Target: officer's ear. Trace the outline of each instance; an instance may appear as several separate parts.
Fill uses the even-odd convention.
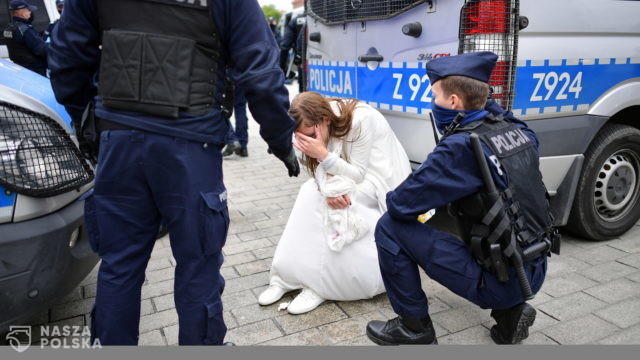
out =
[[[447,103],[451,109],[456,110],[465,110],[464,103],[461,96],[457,95],[459,94],[451,93],[453,94],[449,94],[448,98],[446,99]]]

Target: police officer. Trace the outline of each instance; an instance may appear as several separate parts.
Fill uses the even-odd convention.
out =
[[[12,0],[9,5],[9,9],[12,20],[4,30],[3,34],[9,53],[9,57],[13,62],[37,73],[46,77],[47,63],[47,45],[36,30],[32,26],[34,16],[33,13],[38,8],[23,0]]]
[[[223,157],[229,156],[235,153],[237,155],[241,157],[248,157],[248,151],[247,147],[248,143],[248,119],[246,111],[247,103],[243,89],[236,85],[234,91],[233,111],[235,122],[235,128],[230,126],[226,139],[226,146],[222,153]]]
[[[220,111],[225,68],[231,64],[232,80],[242,87],[271,152],[286,164],[290,177],[299,175],[299,166],[292,148],[293,121],[287,116],[288,96],[278,64],[278,48],[256,0],[67,0],[62,17],[52,36],[50,57],[52,84],[57,98],[77,122],[86,105],[96,93],[94,77],[98,78],[95,111],[101,133],[94,193],[85,203],[85,222],[92,246],[101,257],[95,304],[92,313],[92,336],[109,345],[137,345],[141,289],[161,219],[169,230],[172,253],[177,262],[175,272],[175,302],[179,320],[179,345],[222,344],[226,332],[221,299],[224,283],[220,270],[223,260],[221,251],[226,239],[229,222],[226,191],[223,183],[221,151],[228,126]]]
[[[43,34],[43,41],[48,42],[53,31],[59,20],[60,19],[56,19],[56,20],[49,24],[49,25]],[[64,0],[56,0],[56,6],[57,10],[61,16],[64,9]]]
[[[444,137],[422,165],[394,190],[387,194],[388,212],[381,217],[375,231],[380,266],[384,282],[392,307],[399,317],[388,321],[370,321],[367,327],[367,336],[380,345],[407,344],[436,344],[436,336],[428,311],[427,298],[421,287],[418,265],[430,277],[460,296],[484,308],[493,309],[491,315],[498,323],[490,329],[493,340],[500,344],[518,343],[528,336],[528,330],[537,315],[535,309],[525,302],[525,294],[516,270],[521,268],[532,293],[539,291],[544,279],[547,265],[546,258],[552,238],[551,219],[539,168],[536,136],[525,124],[504,111],[492,99],[488,104],[489,80],[498,56],[488,51],[435,59],[426,64],[427,73],[432,85],[433,96],[432,111],[439,131]],[[511,261],[505,257],[512,254],[531,243],[538,252],[525,260],[523,266],[502,266]],[[438,216],[452,213],[464,226],[436,227]],[[518,245],[497,248],[488,241],[504,238],[518,240]],[[501,195],[493,204],[489,202],[487,188],[495,184]],[[474,133],[483,141],[477,143],[477,158],[472,146]],[[497,256],[495,264],[487,255],[488,248]],[[487,185],[482,175],[482,168],[493,183]],[[426,213],[432,209],[438,209],[431,221]]]
[[[294,52],[294,63],[297,67],[298,73],[297,71],[298,78],[299,92],[303,92],[303,69],[301,65],[302,58],[304,29],[306,22],[306,17],[305,12],[296,16],[292,17],[285,27],[284,34],[280,43],[281,54],[280,65],[287,76],[287,65],[288,53],[292,48]]]

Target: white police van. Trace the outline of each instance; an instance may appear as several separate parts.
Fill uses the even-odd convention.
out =
[[[415,165],[422,163],[435,144],[433,131],[429,119],[431,99],[430,84],[424,65],[429,59],[476,51],[491,51],[499,55],[499,61],[491,79],[493,97],[536,130],[541,142],[541,169],[550,194],[557,225],[568,225],[571,230],[592,240],[602,240],[619,236],[634,225],[640,216],[640,21],[640,0],[315,0],[307,0],[307,40],[308,90],[317,91],[328,96],[354,97],[373,105],[385,115]]]

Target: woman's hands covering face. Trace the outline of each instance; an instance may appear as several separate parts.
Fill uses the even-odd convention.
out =
[[[327,157],[328,153],[325,143],[326,135],[320,125],[313,126],[314,132],[311,137],[300,131],[295,131],[295,136],[296,140],[293,144],[295,147],[309,157],[322,161]]]

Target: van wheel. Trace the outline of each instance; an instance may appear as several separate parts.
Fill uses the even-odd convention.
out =
[[[569,230],[590,240],[600,241],[614,238],[621,235],[634,225],[640,217],[640,203],[639,199],[640,179],[640,130],[629,126],[614,124],[607,124],[598,133],[585,154],[585,164],[578,185],[568,224]]]

